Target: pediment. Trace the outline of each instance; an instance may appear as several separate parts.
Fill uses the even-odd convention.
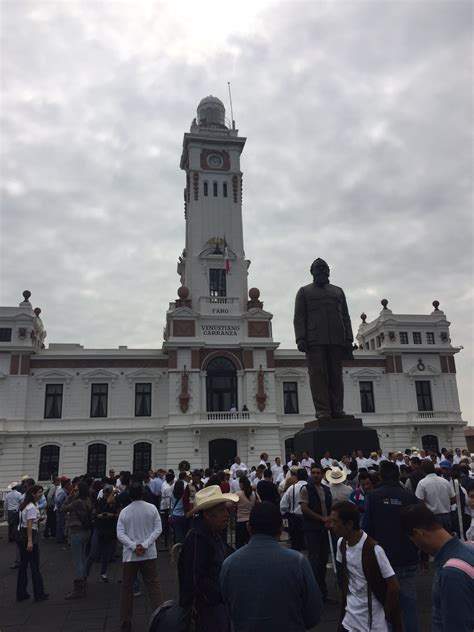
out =
[[[145,368],[141,368],[127,373],[125,377],[129,381],[129,385],[132,386],[134,383],[142,381],[145,382],[151,382],[156,385],[161,376],[161,374],[155,371]]]
[[[273,318],[273,314],[262,309],[258,308],[252,308],[242,315],[242,318],[247,319],[254,318],[258,318],[270,320]]]
[[[302,370],[291,368],[280,370],[278,369],[275,374],[275,378],[278,380],[290,380],[304,382],[306,378],[307,372],[301,369]]]
[[[417,377],[424,375],[438,376],[442,373],[440,370],[428,364],[425,365],[422,360],[417,362],[417,364],[413,365],[405,374],[410,377],[416,376]]]
[[[74,377],[74,373],[55,369],[49,371],[43,372],[34,376],[37,381],[38,386],[40,389],[44,382],[56,381],[65,383],[68,388],[71,381]]]
[[[195,318],[198,316],[197,312],[186,306],[182,306],[177,308],[170,313],[170,319],[188,318],[190,317]]]
[[[375,370],[367,367],[368,368],[362,368],[356,371],[350,373],[350,377],[354,380],[355,383],[360,380],[374,380],[377,384],[379,381],[381,376],[381,372]]]
[[[86,387],[88,386],[90,382],[98,382],[103,381],[111,383],[111,386],[114,387],[115,383],[119,376],[118,374],[108,370],[104,369],[98,369],[86,372],[81,375]]]

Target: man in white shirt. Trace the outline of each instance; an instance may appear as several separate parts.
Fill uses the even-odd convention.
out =
[[[405,465],[403,454],[400,450],[396,453],[396,457],[395,462],[399,469],[400,469],[401,465]]]
[[[5,507],[7,512],[8,532],[8,541],[11,542],[15,541],[16,532],[19,520],[19,508],[22,495],[17,488],[19,482],[12,482],[9,486],[10,491],[7,494],[5,500]]]
[[[279,476],[283,473],[283,466],[281,465],[281,461],[280,457],[276,457],[274,465],[273,464],[271,468],[272,474],[272,479],[274,483],[277,483],[277,480]]]
[[[444,528],[450,533],[452,529],[451,514],[451,505],[456,502],[454,492],[449,482],[435,473],[435,468],[434,463],[430,460],[424,460],[421,467],[426,476],[418,482],[415,493],[418,498],[423,501],[426,505],[435,515]]]
[[[322,470],[327,468],[332,467],[333,461],[333,460],[329,451],[325,451],[320,461]]]
[[[290,453],[290,459],[287,464],[287,465],[289,469],[292,465],[296,465],[299,466],[300,464],[295,454],[294,453]],[[296,461],[296,463],[293,462]]]
[[[453,464],[455,465],[459,464],[462,457],[461,449],[459,448],[455,448],[455,452],[453,458]]]
[[[301,488],[306,486],[308,477],[305,468],[300,468],[297,472],[297,482],[289,487],[281,499],[280,504],[280,511],[283,516],[292,514],[288,518],[288,524],[291,547],[292,549],[300,551],[305,548],[303,526],[302,509],[300,503],[300,496]]]
[[[400,587],[394,571],[383,549],[360,528],[360,514],[358,508],[352,503],[344,501],[335,504],[332,508],[330,516],[331,529],[338,538],[336,559],[339,564],[338,574],[342,589],[344,609],[342,623],[343,629],[354,631],[389,632],[387,618],[395,630],[401,630],[399,598]],[[371,569],[378,569],[385,586],[385,602],[381,603],[375,593],[381,594],[377,589],[378,585],[368,583],[375,580],[366,577],[363,568],[362,557],[364,551],[364,557]]]
[[[309,475],[310,475],[312,466],[315,462],[313,458],[312,459],[306,451],[304,452],[303,453],[303,457],[301,461],[301,467],[304,467]]]
[[[349,456],[345,455],[343,455],[340,462],[339,461],[339,466],[343,472],[347,475],[351,474],[350,463],[351,461]]]
[[[240,456],[236,456],[232,465],[230,469],[231,473],[231,478],[236,478],[236,472],[239,470],[247,471],[247,467],[241,460]]]
[[[161,520],[157,508],[153,504],[142,501],[144,489],[142,482],[132,479],[129,489],[131,503],[121,511],[117,525],[117,536],[123,547],[122,584],[120,617],[121,621],[121,632],[130,632],[133,607],[133,585],[138,572],[140,572],[148,592],[153,612],[161,603],[160,585],[158,577],[156,542],[162,530]]]
[[[359,470],[362,469],[368,469],[368,465],[367,458],[364,457],[363,452],[362,450],[357,450],[356,462]]]

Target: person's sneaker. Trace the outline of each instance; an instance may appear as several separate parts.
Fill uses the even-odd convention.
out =
[[[35,602],[40,602],[45,601],[49,599],[49,594],[44,593],[44,594],[40,596],[37,598],[35,598]]]
[[[100,582],[103,583],[109,583],[109,580],[106,574],[101,574],[100,578]]]
[[[135,591],[133,593],[134,598],[135,597],[137,597],[142,595],[142,592],[139,590]]]

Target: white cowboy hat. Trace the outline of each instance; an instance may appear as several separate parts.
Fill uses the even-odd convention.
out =
[[[17,482],[13,482],[9,484],[7,488],[10,490],[11,490],[16,487],[17,487],[19,483]]]
[[[326,475],[326,480],[333,484],[340,484],[344,482],[347,478],[347,474],[338,467],[334,467],[329,470],[327,470]]]
[[[226,502],[233,502],[237,503],[239,500],[239,496],[232,493],[223,493],[219,485],[212,485],[196,492],[194,503],[194,507],[186,514],[188,516],[198,512]]]

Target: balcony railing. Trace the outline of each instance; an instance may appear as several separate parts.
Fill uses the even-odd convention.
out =
[[[201,421],[227,421],[250,420],[250,412],[234,412],[236,413],[228,412],[209,412],[201,414]]]
[[[416,419],[447,419],[453,417],[453,413],[441,411],[442,412],[428,411],[420,411],[415,413]]]

